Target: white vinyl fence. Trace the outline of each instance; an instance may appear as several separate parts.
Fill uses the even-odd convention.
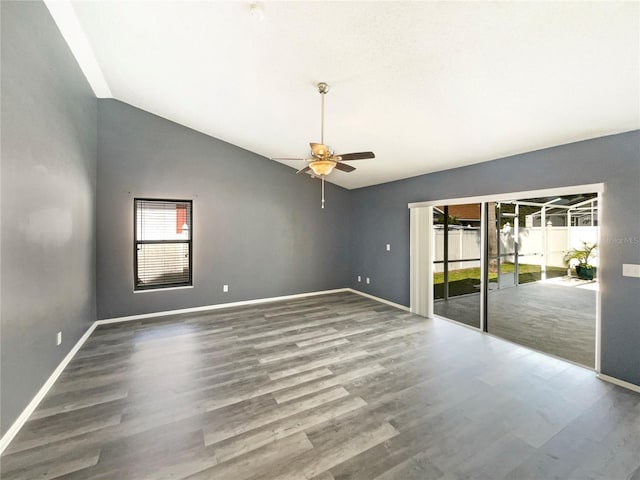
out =
[[[584,227],[548,226],[546,227],[520,227],[518,231],[520,259],[519,264],[540,264],[543,258],[546,258],[546,265],[551,266],[564,267],[563,257],[571,248],[580,248],[583,241],[590,243],[597,243],[598,227]],[[480,266],[480,261],[459,262],[455,260],[464,259],[480,258],[480,228],[467,228],[449,230],[449,270],[455,270]],[[514,228],[503,228],[500,234],[500,249],[501,253],[514,251]],[[433,229],[434,260],[443,260],[444,248],[444,229]],[[443,272],[443,263],[436,263],[434,267],[434,272]],[[503,261],[510,262],[515,261],[513,257],[503,257]],[[597,256],[591,260],[592,265],[598,266]]]
[[[466,228],[460,229],[450,230],[448,235],[449,271],[480,266],[480,261],[462,262],[456,262],[457,259],[465,259],[480,258],[480,252],[481,248],[480,239],[480,229],[476,228]],[[433,229],[434,235],[433,239],[435,260],[443,260],[444,256],[444,229]],[[443,272],[444,268],[443,263],[434,264],[434,272]]]

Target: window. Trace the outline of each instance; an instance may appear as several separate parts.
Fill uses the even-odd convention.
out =
[[[138,290],[186,286],[192,286],[192,201],[183,200],[134,199],[134,289]]]

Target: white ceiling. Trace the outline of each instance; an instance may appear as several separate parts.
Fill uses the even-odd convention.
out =
[[[267,157],[306,157],[309,141],[320,141],[320,98],[315,85],[323,80],[332,86],[326,98],[326,142],[339,153],[373,150],[377,158],[351,163],[358,168],[354,173],[333,172],[327,179],[347,188],[356,188],[575,141],[640,128],[640,2],[258,2],[263,18],[250,15],[250,2],[136,1],[77,1],[68,10],[85,34],[108,88],[93,87],[98,95],[110,96]],[[56,20],[69,41],[68,29],[56,16]],[[288,165],[301,169],[302,161]]]

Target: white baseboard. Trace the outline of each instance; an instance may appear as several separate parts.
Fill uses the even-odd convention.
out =
[[[274,297],[271,297],[242,301],[210,305],[152,313],[134,315],[107,319],[97,320],[95,324],[100,325],[138,320],[150,318],[174,315],[188,313],[192,313],[209,311],[234,307],[251,305],[306,297],[344,292],[351,290],[347,288],[341,288],[339,289],[311,292]]]
[[[381,303],[384,303],[394,307],[405,311],[410,312],[410,308],[403,305],[392,302],[385,299],[368,294],[351,288],[348,288],[343,290],[345,290],[377,301]]]
[[[63,371],[72,359],[89,337],[96,327],[96,323],[94,321],[61,362],[31,401],[7,431],[0,439],[0,453],[1,455],[34,411],[53,385]]]
[[[621,380],[617,378],[613,377],[601,373],[597,374],[597,378],[624,388],[640,393],[640,386]]]

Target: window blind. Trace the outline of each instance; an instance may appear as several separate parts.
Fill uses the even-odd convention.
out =
[[[175,200],[141,199],[135,198],[134,203],[134,289],[139,290],[192,285],[192,202],[188,200]]]

